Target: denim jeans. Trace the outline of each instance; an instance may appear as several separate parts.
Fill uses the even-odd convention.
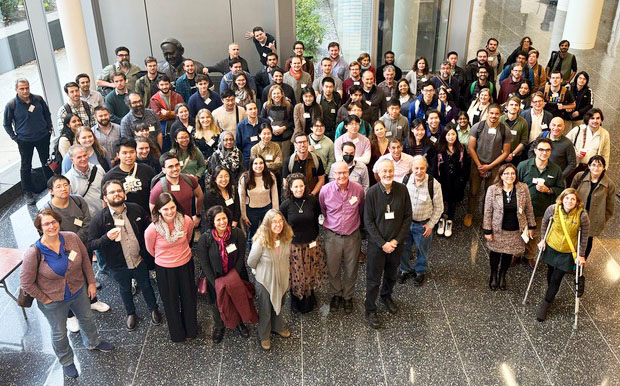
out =
[[[132,278],[136,280],[144,298],[150,311],[154,311],[158,308],[154,292],[150,282],[149,273],[145,262],[143,260],[135,269],[121,268],[109,268],[112,276],[119,286],[120,295],[125,307],[127,315],[135,314],[135,305],[133,300],[131,280]]]
[[[248,230],[248,242],[251,243],[252,237],[256,232],[262,221],[266,213],[273,207],[271,203],[266,206],[262,208],[252,208],[246,205],[246,214],[251,223]]]
[[[432,239],[432,234],[428,237],[423,237],[424,229],[423,224],[421,223],[411,222],[410,231],[406,238],[405,238],[403,251],[401,258],[399,270],[402,272],[411,272],[415,270],[416,273],[424,273],[427,271],[428,263],[428,257],[430,250],[430,246]],[[411,243],[415,243],[417,250],[417,259],[413,265],[410,259],[413,247]]]
[[[86,287],[83,287],[80,294],[72,300],[66,302],[60,301],[47,304],[37,301],[37,305],[48,321],[51,328],[51,335],[53,348],[62,366],[66,366],[73,363],[73,352],[68,340],[67,333],[66,323],[68,311],[72,310],[77,317],[80,327],[80,332],[84,344],[88,349],[93,349],[101,342],[95,325],[93,313],[90,308],[90,302],[88,298]]]

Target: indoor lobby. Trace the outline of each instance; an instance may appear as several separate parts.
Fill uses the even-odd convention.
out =
[[[419,288],[410,281],[395,286],[393,296],[400,309],[395,316],[379,305],[382,329],[370,329],[364,316],[365,264],[359,266],[352,314],[330,311],[330,294],[327,282],[317,290],[317,309],[305,314],[291,312],[288,296],[282,311],[291,333],[290,338],[273,337],[271,351],[262,351],[253,325],[248,339],[229,329],[219,345],[211,341],[213,322],[207,298],[198,296],[198,337],[182,343],[170,342],[165,318],[160,326],[149,324],[149,311],[140,293],[135,298],[139,325],[130,333],[125,326],[126,315],[116,281],[93,265],[96,278],[103,287],[96,293],[112,310],[94,315],[100,336],[116,346],[110,353],[87,350],[77,332],[69,335],[80,377],[67,379],[52,347],[49,324],[36,305],[23,311],[0,287],[0,384],[7,385],[440,385],[620,385],[620,215],[617,209],[602,234],[594,238],[592,252],[583,272],[587,281],[575,328],[574,275],[566,275],[546,320],[540,324],[535,316],[546,289],[545,264],[539,264],[526,304],[522,303],[533,270],[526,264],[517,264],[508,271],[506,291],[489,291],[489,251],[482,229],[482,214],[475,214],[473,227],[463,226],[466,200],[457,206],[453,235],[449,238],[433,235],[427,279]],[[569,39],[580,71],[588,71],[594,106],[605,112],[603,126],[611,134],[611,154],[606,174],[620,185],[620,146],[614,135],[620,135],[620,5],[616,0],[315,0],[317,23],[324,27],[313,51],[315,64],[326,54],[329,41],[339,41],[347,63],[369,51],[374,68],[382,64],[384,51],[393,50],[404,77],[417,57],[424,55],[435,73],[449,51],[459,52],[459,64],[462,68],[491,37],[498,39],[501,56],[508,57],[526,35],[540,52],[540,63],[545,64],[562,39]],[[25,76],[31,80],[31,92],[45,97],[56,123],[56,112],[65,102],[62,86],[83,71],[95,79],[103,67],[115,61],[114,49],[120,45],[130,48],[132,62],[144,69],[143,58],[150,55],[163,62],[160,41],[173,36],[185,46],[185,55],[208,65],[226,57],[228,42],[237,41],[253,75],[262,69],[254,44],[243,35],[258,24],[275,37],[281,64],[293,53],[296,27],[296,6],[308,0],[131,0],[19,0],[22,20],[0,29],[4,59],[0,59],[0,109],[14,96],[14,80]],[[27,205],[19,184],[19,152],[3,129],[0,139],[0,260],[7,249],[27,250],[39,237],[31,219],[50,200],[46,190],[37,196],[37,206]],[[12,273],[0,270],[6,290],[16,295],[19,290],[19,265]],[[24,36],[31,52],[24,50]]]

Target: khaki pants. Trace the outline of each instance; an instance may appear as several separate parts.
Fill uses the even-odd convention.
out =
[[[476,212],[479,200],[478,196],[480,192],[482,186],[484,185],[484,195],[489,186],[491,186],[494,182],[499,170],[499,166],[494,168],[490,170],[486,178],[481,177],[476,165],[472,159],[471,165],[471,169],[469,182],[470,184],[469,191],[468,208],[467,213],[474,215],[476,215]]]
[[[361,245],[361,238],[359,229],[348,236],[340,236],[326,228],[325,239],[325,246],[327,257],[327,267],[329,280],[331,291],[334,296],[341,296],[346,300],[352,299],[358,271],[358,257]]]
[[[536,217],[536,228],[534,232],[534,237],[527,243],[526,248],[526,258],[529,260],[535,260],[538,253],[538,243],[540,242],[540,238],[541,226],[543,217]]]

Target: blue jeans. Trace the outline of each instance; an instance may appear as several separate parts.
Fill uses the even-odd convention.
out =
[[[432,239],[432,234],[428,237],[423,237],[424,228],[422,223],[412,222],[410,227],[410,231],[406,238],[405,238],[403,251],[401,258],[399,270],[406,273],[409,272],[424,273],[427,271],[430,246]],[[410,259],[412,251],[412,243],[415,243],[417,250],[417,258],[414,265]]]
[[[105,272],[103,271],[108,271],[108,269],[105,263],[105,261],[103,255],[98,251],[100,250],[94,250],[94,254],[96,255],[97,259],[97,263],[99,267],[100,271]]]
[[[67,333],[66,323],[68,311],[72,310],[77,317],[80,327],[80,332],[84,344],[87,348],[92,349],[99,345],[100,341],[97,329],[94,322],[94,317],[90,307],[90,302],[88,298],[86,287],[83,287],[79,295],[72,300],[66,302],[60,301],[47,304],[37,301],[37,305],[48,321],[51,328],[51,335],[53,348],[62,366],[66,366],[73,363],[73,352],[68,340]]]
[[[248,230],[248,240],[250,244],[253,236],[256,232],[262,221],[266,213],[273,207],[271,203],[266,206],[262,208],[252,208],[246,205],[246,214],[251,223]]]
[[[125,307],[127,315],[135,314],[135,305],[133,299],[131,281],[132,278],[136,280],[144,298],[150,311],[154,311],[158,308],[154,292],[150,282],[148,269],[145,262],[143,260],[135,269],[121,268],[110,268],[111,275],[118,284],[121,297]]]

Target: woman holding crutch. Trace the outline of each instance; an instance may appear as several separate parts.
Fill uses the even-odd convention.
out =
[[[555,204],[549,206],[544,213],[541,229],[541,234],[546,236],[538,245],[542,252],[542,259],[548,265],[547,280],[548,285],[545,296],[537,314],[537,320],[542,323],[546,318],[547,312],[558,291],[565,274],[573,271],[575,265],[582,266],[586,263],[585,253],[590,224],[589,218],[575,189],[567,188],[558,197]],[[547,226],[551,227],[547,235]]]

